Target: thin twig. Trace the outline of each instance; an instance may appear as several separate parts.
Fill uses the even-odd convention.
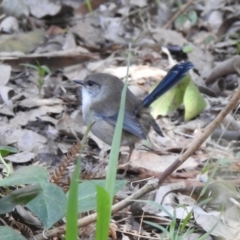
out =
[[[158,181],[148,183],[136,192],[132,194],[132,195],[112,206],[112,214],[126,207],[131,204],[133,200],[138,199],[155,189],[157,189],[170,174],[174,171],[192,155],[202,144],[211,134],[215,128],[219,125],[226,116],[237,104],[240,97],[240,88],[238,88],[236,92],[225,108],[220,112],[213,122],[208,125],[200,137],[195,139],[185,152],[171,165],[158,177]],[[66,227],[65,225],[48,231],[44,232],[45,237],[50,238],[60,235],[65,233]],[[96,221],[97,214],[95,213],[88,216],[78,220],[78,226],[83,227],[87,225]],[[45,238],[41,233],[29,239],[34,240],[44,240]]]
[[[178,16],[182,13],[192,4],[193,0],[189,0],[186,4],[177,11],[174,15],[163,27],[165,29],[167,29]]]

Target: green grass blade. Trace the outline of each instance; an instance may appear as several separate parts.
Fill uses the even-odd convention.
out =
[[[190,211],[185,218],[182,223],[181,226],[180,230],[183,231],[184,231],[188,223],[189,223],[192,216],[192,211]]]
[[[70,186],[68,200],[67,210],[67,214],[66,219],[67,219],[66,228],[66,240],[77,240],[78,236],[78,228],[77,224],[78,218],[78,188],[80,169],[80,162],[78,159],[77,161],[73,175]]]
[[[97,215],[98,213],[98,221],[96,233],[96,239],[100,239],[103,240],[107,239],[106,231],[107,232],[108,232],[111,215],[111,207],[114,195],[114,189],[115,185],[117,168],[119,153],[121,142],[123,123],[124,117],[125,103],[127,88],[127,81],[129,73],[130,60],[131,54],[131,44],[129,44],[128,60],[127,67],[126,81],[125,82],[121,97],[120,108],[119,112],[116,126],[112,143],[111,148],[109,163],[107,171],[106,181],[105,188],[106,193],[108,193],[108,198],[109,200],[104,208],[104,213],[98,208]],[[101,197],[106,198],[106,194],[101,193],[99,197],[98,196],[98,201],[97,205],[101,205],[102,200]],[[105,234],[104,236],[101,234]]]
[[[66,240],[74,240],[78,239],[78,223],[77,225],[78,217],[78,191],[80,172],[80,163],[81,157],[79,156],[76,163],[75,170],[74,170],[68,194],[67,217],[66,215],[67,222],[66,225]],[[92,123],[92,124],[88,126],[81,141],[81,143],[80,152],[81,152],[84,145],[86,144],[87,138],[92,126],[95,123]]]
[[[110,197],[107,191],[103,188],[99,186],[96,186],[97,194],[97,228],[95,240],[100,240],[107,239],[108,237],[109,227],[109,223],[111,212],[108,210],[111,209],[110,198]]]
[[[122,131],[124,116],[125,104],[127,88],[127,81],[129,73],[129,69],[131,54],[131,45],[129,45],[128,61],[126,79],[122,93],[121,98],[120,108],[117,121],[112,144],[111,149],[109,163],[107,172],[105,189],[109,194],[112,204],[112,200],[114,196],[114,187],[115,183],[117,166],[119,154],[120,145],[121,143]]]
[[[88,10],[90,13],[94,11],[93,10],[92,5],[90,0],[85,0],[85,2],[87,6]]]

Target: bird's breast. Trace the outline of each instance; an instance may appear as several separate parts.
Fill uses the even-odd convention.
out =
[[[82,90],[82,111],[83,119],[86,124],[88,124],[90,115],[91,109],[92,100],[90,95],[86,89],[84,87]]]

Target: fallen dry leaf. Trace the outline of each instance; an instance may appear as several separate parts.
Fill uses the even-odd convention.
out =
[[[28,151],[24,151],[26,152],[21,152],[19,153],[6,156],[5,159],[11,162],[18,163],[25,163],[30,161],[34,158],[36,154]]]
[[[4,124],[6,125],[0,126],[0,145],[5,146],[11,145],[15,143],[21,138],[24,133],[24,132],[21,128],[17,127],[12,127],[12,125],[8,124]]]
[[[20,151],[31,151],[36,147],[40,147],[42,143],[43,144],[47,142],[47,140],[46,138],[42,136],[37,133],[30,130],[23,130],[21,137],[21,138],[18,139],[17,146]]]
[[[240,237],[239,225],[240,225],[238,221],[236,221],[222,217],[220,212],[213,211],[211,212],[207,212],[198,206],[195,206],[193,209],[194,218],[198,225],[199,225],[207,232],[211,231],[211,235],[219,237],[223,237],[225,239],[230,240],[238,240]]]
[[[143,152],[134,150],[131,157],[131,161],[130,164],[132,168],[144,168],[153,171],[162,172],[168,168],[177,158],[178,160],[178,155],[168,155],[160,156],[152,152]],[[185,163],[178,168],[178,170],[183,169],[190,169],[194,168],[198,166],[198,164],[195,159],[191,158],[189,158]]]
[[[30,13],[34,16],[38,18],[42,18],[46,16],[53,16],[59,13],[62,7],[62,6],[61,2],[57,1],[53,2],[54,1],[44,0],[39,1],[33,0],[24,0],[25,3],[29,8]]]

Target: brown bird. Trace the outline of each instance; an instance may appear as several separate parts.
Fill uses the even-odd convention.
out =
[[[86,124],[94,123],[91,129],[92,133],[104,142],[111,146],[119,111],[121,96],[124,84],[120,79],[112,75],[104,73],[98,73],[87,76],[83,81],[77,80],[73,81],[82,85],[82,107],[83,119]],[[134,147],[135,143],[142,139],[146,139],[151,126],[160,136],[164,136],[158,125],[150,113],[150,104],[153,102],[181,80],[194,65],[190,62],[180,63],[171,68],[169,72],[152,92],[142,101],[137,98],[128,88],[127,90],[125,108],[121,146],[130,146],[130,154]]]

